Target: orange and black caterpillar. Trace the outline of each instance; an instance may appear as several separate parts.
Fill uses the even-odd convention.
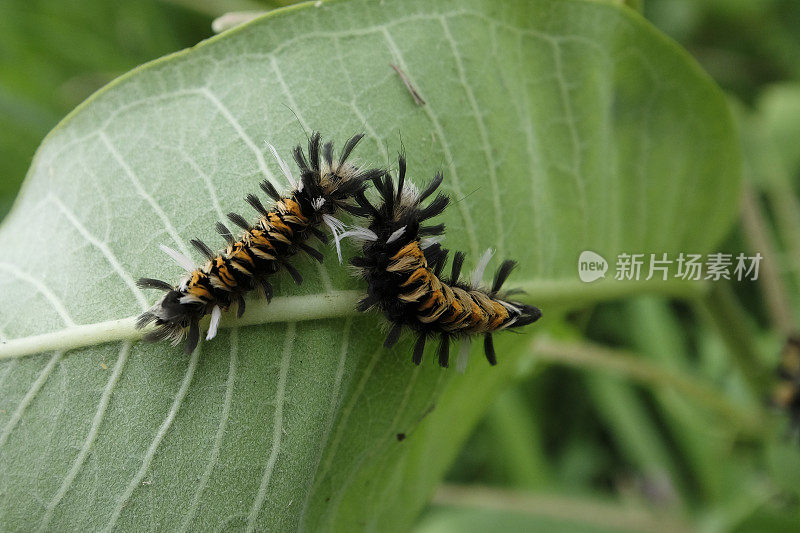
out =
[[[412,359],[415,364],[420,365],[427,337],[439,336],[438,361],[443,368],[449,365],[450,338],[462,339],[457,366],[461,372],[465,369],[469,352],[469,340],[476,335],[483,335],[485,355],[492,366],[497,363],[492,337],[493,332],[528,325],[542,316],[539,308],[509,300],[500,288],[517,263],[504,260],[497,272],[490,289],[480,286],[482,275],[491,255],[488,250],[481,259],[470,283],[459,280],[464,257],[462,252],[455,253],[449,278],[442,278],[442,272],[448,252],[435,242],[435,236],[443,234],[444,225],[422,225],[428,220],[443,212],[449,201],[445,195],[440,194],[423,208],[421,204],[436,191],[443,179],[440,172],[421,193],[405,180],[406,160],[400,155],[397,189],[389,173],[372,178],[382,200],[381,205],[373,206],[362,191],[356,195],[356,200],[370,218],[369,227],[352,229],[347,234],[363,242],[362,256],[351,259],[351,263],[360,270],[368,285],[367,295],[358,305],[359,312],[378,307],[392,325],[384,344],[388,348],[397,341],[404,327],[411,329],[417,336]]]
[[[145,340],[154,341],[169,339],[176,345],[184,336],[188,328],[186,351],[192,353],[199,341],[199,320],[208,313],[212,315],[206,339],[212,339],[216,334],[222,311],[237,303],[239,316],[245,311],[244,294],[260,286],[268,300],[274,291],[267,277],[284,268],[299,284],[303,277],[288,261],[300,250],[322,262],[322,253],[304,243],[312,234],[324,243],[328,240],[318,228],[323,222],[329,226],[335,238],[338,250],[343,224],[332,216],[340,209],[358,215],[363,214],[363,209],[352,203],[352,197],[364,191],[365,181],[384,174],[382,170],[360,168],[347,161],[352,151],[364,135],[356,135],[346,142],[338,159],[334,159],[332,141],[321,145],[319,133],[314,132],[308,141],[308,161],[300,145],[292,153],[300,171],[300,181],[295,180],[288,166],[278,155],[274,147],[270,147],[292,189],[286,196],[281,196],[269,181],[263,181],[259,186],[276,203],[268,210],[256,195],[251,194],[245,199],[261,216],[251,225],[240,215],[231,212],[227,218],[244,230],[238,241],[221,221],[216,229],[227,242],[227,249],[217,254],[200,240],[191,240],[192,244],[207,260],[199,268],[187,257],[165,246],[160,247],[188,272],[175,287],[163,281],[147,278],[138,280],[139,287],[160,289],[167,292],[152,308],[138,317],[136,328],[142,328],[153,322],[156,329],[145,336]]]

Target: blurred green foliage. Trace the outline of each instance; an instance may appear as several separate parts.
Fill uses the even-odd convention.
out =
[[[611,497],[658,513],[685,516],[704,531],[796,531],[800,525],[800,453],[796,442],[788,441],[785,421],[774,428],[770,420],[749,435],[723,415],[704,409],[655,374],[651,379],[610,367],[605,371],[544,357],[513,390],[502,396],[470,439],[451,471],[448,482],[561,494],[566,515],[574,502],[574,519],[485,509],[441,499],[422,520],[419,531],[540,530],[586,531],[594,517],[585,513],[584,497]],[[755,192],[757,214],[767,225],[766,241],[754,241],[746,224],[737,229],[723,248],[731,252],[758,250],[766,243],[772,248],[790,311],[781,324],[774,303],[759,283],[722,288],[723,295],[703,303],[680,304],[650,298],[599,306],[570,317],[574,329],[563,332],[563,338],[634,354],[643,364],[704,385],[717,395],[721,410],[764,405],[768,390],[751,373],[768,377],[778,358],[787,324],[797,324],[800,287],[800,234],[797,195],[800,160],[800,3],[795,0],[644,0],[642,15],[685,47],[733,98],[741,123],[749,179]],[[57,121],[98,88],[134,66],[210,37],[212,18],[224,12],[290,2],[157,0],[121,1],[6,0],[0,9],[0,219],[8,211],[37,145]],[[631,523],[633,530],[647,529],[648,521]],[[606,510],[624,517],[625,508]],[[595,523],[591,530],[607,530]]]
[[[753,102],[766,85],[779,81],[800,79],[800,3],[795,0],[645,0],[643,15],[662,30],[682,44],[691,53],[722,87],[747,102]]]
[[[0,4],[0,134],[0,219],[6,214],[18,190],[36,148],[50,129],[89,95],[118,76],[145,62],[193,45],[212,35],[211,20],[227,11],[263,9],[287,2],[271,2],[251,0],[86,0],[6,0]]]

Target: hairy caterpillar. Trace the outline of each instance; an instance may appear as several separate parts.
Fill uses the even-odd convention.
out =
[[[421,204],[436,191],[443,179],[440,172],[421,193],[405,180],[406,160],[400,155],[397,187],[388,173],[371,178],[382,199],[381,205],[373,206],[362,191],[356,194],[356,200],[370,218],[369,227],[358,227],[345,234],[362,242],[362,255],[351,260],[368,284],[368,295],[357,305],[360,312],[377,306],[392,325],[384,344],[388,348],[397,341],[403,328],[410,328],[417,336],[412,359],[415,364],[420,364],[427,338],[439,335],[438,362],[443,368],[449,365],[450,339],[462,339],[457,365],[460,372],[466,368],[470,341],[475,335],[483,335],[485,354],[490,364],[497,364],[492,334],[497,331],[524,326],[542,317],[538,308],[507,299],[510,293],[501,292],[501,287],[515,266],[514,261],[504,261],[499,268],[489,289],[481,286],[481,278],[491,256],[490,249],[481,258],[470,282],[459,280],[465,254],[457,252],[453,259],[449,278],[441,277],[448,253],[436,241],[436,237],[444,233],[444,225],[423,225],[426,221],[442,213],[450,201],[447,196],[439,194],[425,206]]]
[[[363,135],[356,135],[346,142],[339,156],[335,161],[332,142],[321,144],[319,132],[314,132],[308,142],[308,160],[299,144],[292,152],[301,177],[296,180],[273,146],[269,146],[292,190],[283,197],[268,180],[264,180],[259,186],[274,202],[273,208],[267,209],[256,195],[251,194],[245,199],[261,216],[252,224],[236,213],[228,213],[229,220],[244,231],[238,241],[223,223],[218,223],[216,229],[227,242],[227,247],[217,254],[199,239],[191,240],[192,244],[207,260],[197,268],[193,261],[182,254],[163,245],[161,249],[175,260],[187,272],[177,285],[145,277],[137,281],[140,287],[164,290],[165,294],[152,308],[139,316],[136,325],[140,329],[153,322],[156,329],[144,336],[147,341],[171,340],[175,345],[186,335],[186,352],[191,353],[199,342],[199,319],[210,313],[211,319],[206,339],[211,340],[216,334],[222,312],[237,302],[239,317],[245,310],[244,294],[260,286],[267,299],[271,299],[274,290],[266,278],[282,269],[287,271],[298,284],[303,278],[289,261],[300,250],[321,262],[323,255],[305,242],[312,234],[324,243],[328,240],[318,227],[324,223],[330,228],[336,242],[337,252],[341,255],[339,243],[344,225],[333,216],[339,209],[358,215],[363,214],[363,208],[352,203],[353,196],[364,192],[365,182],[383,174],[384,170],[360,168],[347,160]]]

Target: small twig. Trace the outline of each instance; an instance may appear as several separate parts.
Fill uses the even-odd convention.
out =
[[[694,398],[701,404],[730,420],[748,433],[757,434],[762,424],[759,411],[732,403],[718,390],[693,377],[670,370],[631,353],[583,342],[561,342],[538,336],[532,345],[532,350],[537,360],[584,369],[598,369],[626,376],[639,382],[673,389],[688,397]]]
[[[712,289],[706,298],[699,303],[698,312],[714,325],[736,364],[738,365],[741,374],[756,396],[762,396],[772,382],[771,374],[760,363],[753,337],[753,326],[749,321],[748,314],[742,307],[729,284],[721,281],[713,284]]]
[[[744,183],[741,215],[743,230],[753,252],[759,252],[763,258],[760,267],[760,277],[759,281],[763,288],[768,311],[773,324],[780,333],[785,336],[797,331],[793,314],[785,285],[778,269],[778,258],[771,238],[768,232],[764,214],[754,190],[749,183]]]
[[[397,73],[401,79],[411,95],[417,105],[422,106],[426,104],[425,100],[422,98],[405,74],[396,64],[390,63],[390,65]]]
[[[531,516],[547,517],[573,523],[589,524],[613,530],[649,532],[677,532],[690,531],[690,526],[683,518],[675,516],[666,516],[641,507],[634,507],[618,503],[580,497],[517,491],[490,487],[474,486],[442,485],[436,492],[433,503],[439,505],[466,507],[520,513]]]

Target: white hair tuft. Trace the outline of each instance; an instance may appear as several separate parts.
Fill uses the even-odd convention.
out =
[[[486,268],[493,255],[494,251],[488,247],[481,257],[472,275],[471,281],[473,286],[477,286],[481,284]]]
[[[188,272],[191,272],[195,270],[196,266],[192,260],[183,254],[163,244],[158,247],[181,267]]]
[[[216,336],[221,317],[221,308],[218,306],[214,306],[211,313],[211,317],[209,327],[206,338],[206,340],[212,340]]]
[[[279,165],[283,173],[293,190],[302,190],[302,182],[298,182],[291,173],[291,169],[279,155],[276,149],[272,144],[267,141],[265,141]]]

